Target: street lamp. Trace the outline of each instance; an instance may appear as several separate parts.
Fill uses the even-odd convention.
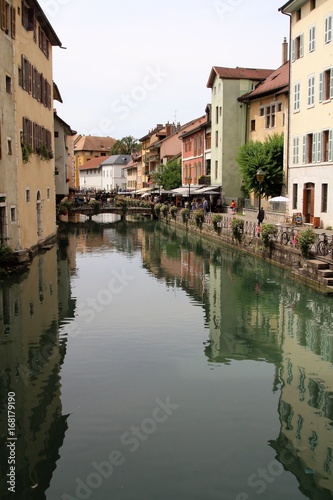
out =
[[[261,201],[261,187],[265,177],[266,173],[261,169],[259,169],[256,174],[256,178],[259,184],[259,201],[258,220],[258,226],[260,226],[260,219]],[[258,236],[260,236],[259,227],[258,228]]]
[[[190,177],[186,177],[185,180],[188,185],[188,201],[190,201],[190,187],[192,180],[192,178]]]

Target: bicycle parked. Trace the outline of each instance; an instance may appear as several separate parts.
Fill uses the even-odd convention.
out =
[[[297,245],[296,234],[294,231],[294,227],[287,227],[285,231],[284,230],[281,236],[281,240],[284,245],[286,245],[289,243],[290,243],[296,246]]]
[[[323,239],[319,241],[318,245],[317,246],[317,252],[319,255],[326,256],[330,251],[332,254],[332,259],[333,257],[333,234],[330,240],[326,233],[322,233]]]

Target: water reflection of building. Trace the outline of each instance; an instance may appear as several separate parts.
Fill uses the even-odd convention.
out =
[[[25,276],[5,281],[0,288],[1,319],[0,324],[0,363],[1,367],[0,390],[0,430],[2,438],[1,447],[1,479],[0,498],[6,498],[7,488],[6,480],[8,451],[6,447],[7,429],[7,396],[9,392],[15,392],[16,408],[16,489],[20,498],[30,498],[33,492],[33,498],[44,498],[43,494],[50,482],[64,437],[67,426],[67,417],[62,414],[60,373],[66,350],[66,339],[59,339],[58,282],[57,250],[54,246],[49,252],[36,256]],[[70,297],[70,289],[69,272],[67,283],[61,275],[62,301],[66,304],[64,308],[66,315],[73,315],[73,304]]]
[[[280,436],[271,444],[276,450],[280,461],[297,476],[303,491],[313,499],[332,498],[328,492],[333,492],[333,341],[331,329],[333,317],[333,306],[325,300],[320,302],[305,298],[300,294],[284,293],[281,297],[281,316],[284,327],[284,334],[282,346],[284,355],[280,376],[283,383],[281,393],[279,408],[281,425]]]
[[[283,278],[267,279],[253,260],[247,266],[243,256],[232,256],[226,252],[210,267],[210,314],[209,318],[210,338],[205,352],[210,362],[227,363],[231,360],[253,359],[264,360],[275,364],[275,379],[272,387],[280,387],[281,392],[278,410],[281,426],[278,438],[271,440],[270,444],[277,452],[276,458],[282,463],[285,469],[293,473],[299,482],[301,491],[310,498],[320,500],[332,498],[333,482],[333,341],[331,330],[333,319],[333,305],[329,299],[322,297],[299,285],[286,282]]]

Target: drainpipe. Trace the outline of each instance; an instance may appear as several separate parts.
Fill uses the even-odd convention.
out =
[[[290,134],[291,110],[291,91],[292,93],[291,84],[291,63],[292,65],[291,56],[291,45],[292,47],[291,38],[291,26],[292,18],[291,14],[284,12],[280,9],[279,9],[283,14],[289,17],[289,86],[288,109],[288,116],[287,135],[287,139],[286,143],[287,147],[286,163],[286,193],[289,194],[289,170],[290,150],[290,146],[289,142]]]

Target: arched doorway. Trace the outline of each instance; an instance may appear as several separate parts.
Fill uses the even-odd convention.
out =
[[[37,222],[37,234],[38,238],[41,238],[42,236],[43,231],[42,228],[42,204],[40,192],[38,189],[37,196],[36,206]]]
[[[313,223],[314,211],[314,205],[315,187],[314,183],[308,183],[304,185],[303,194],[303,214],[305,217],[305,222],[308,223]]]

